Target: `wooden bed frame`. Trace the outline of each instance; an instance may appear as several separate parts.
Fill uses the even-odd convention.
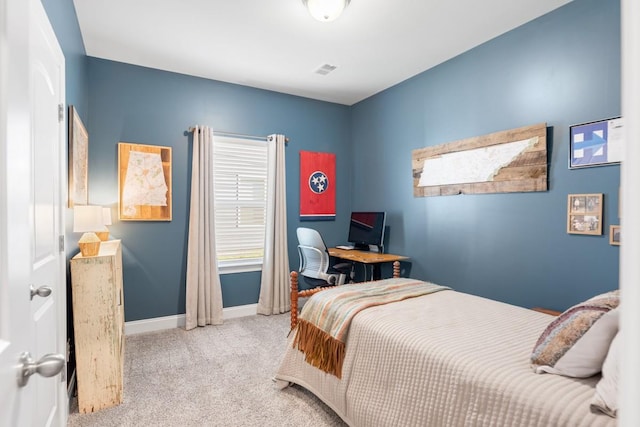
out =
[[[311,296],[314,294],[327,289],[333,288],[335,286],[319,287],[298,291],[298,272],[292,271],[290,275],[291,303],[291,331],[296,327],[298,319],[298,299]],[[396,260],[393,264],[393,278],[400,278],[400,262]],[[346,287],[350,285],[342,285]]]

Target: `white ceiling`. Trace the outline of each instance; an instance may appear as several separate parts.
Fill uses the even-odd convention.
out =
[[[300,0],[74,0],[87,55],[122,62],[348,105],[358,102],[569,2],[565,0],[353,0],[339,19],[329,23],[314,21]],[[325,63],[338,67],[326,76],[314,72]]]

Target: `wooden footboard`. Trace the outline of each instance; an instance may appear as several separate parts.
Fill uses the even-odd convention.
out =
[[[320,287],[299,291],[298,290],[298,272],[294,271],[290,272],[291,304],[291,331],[296,327],[298,319],[298,299],[301,298],[308,297],[316,293],[333,287],[334,286],[326,287]],[[400,262],[396,260],[393,264],[393,278],[400,278]]]

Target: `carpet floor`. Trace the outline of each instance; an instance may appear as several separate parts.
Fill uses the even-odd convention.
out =
[[[252,316],[227,320],[223,325],[203,327],[190,331],[176,329],[126,336],[125,345],[124,402],[118,406],[87,414],[78,414],[77,399],[73,398],[68,426],[181,426],[345,426],[342,420],[328,407],[305,389],[295,385],[279,391],[272,379],[278,367],[286,345],[286,336],[289,330],[289,314],[268,316]]]

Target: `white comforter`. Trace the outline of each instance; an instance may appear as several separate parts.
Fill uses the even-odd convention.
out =
[[[282,387],[294,382],[313,392],[351,426],[373,427],[378,426],[541,426],[614,426],[615,420],[605,415],[591,413],[589,406],[598,377],[574,379],[549,374],[534,374],[529,364],[529,356],[539,335],[553,318],[545,314],[454,291],[444,291],[364,310],[353,318],[347,340],[342,380],[308,365],[301,352],[291,347],[292,336],[276,377]]]

